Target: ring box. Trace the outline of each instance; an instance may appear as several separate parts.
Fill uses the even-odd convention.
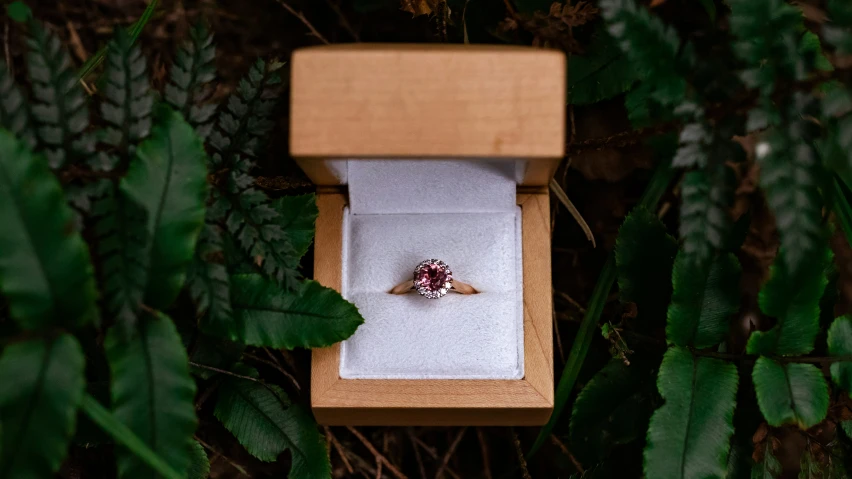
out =
[[[351,338],[334,346],[312,351],[311,404],[318,423],[329,425],[537,425],[547,422],[553,407],[552,297],[548,184],[564,153],[565,124],[566,58],[561,52],[518,47],[441,45],[356,45],[312,47],[295,51],[292,60],[290,150],[295,160],[317,186],[318,217],[315,230],[315,280],[337,290],[358,307],[366,321]],[[387,293],[393,286],[410,278],[417,263],[433,257],[449,263],[454,276],[481,291],[475,295],[449,294],[440,299]]]

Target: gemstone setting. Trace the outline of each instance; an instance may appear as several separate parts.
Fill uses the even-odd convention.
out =
[[[418,264],[414,271],[413,283],[415,288],[420,295],[430,299],[437,299],[443,297],[451,289],[453,279],[452,272],[447,264],[442,261],[435,259],[427,259]]]

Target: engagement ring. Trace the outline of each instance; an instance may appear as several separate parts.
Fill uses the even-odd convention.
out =
[[[451,290],[461,294],[478,294],[477,290],[470,285],[454,279],[451,271],[448,265],[442,261],[435,259],[427,259],[418,264],[414,271],[413,280],[406,281],[394,287],[389,293],[394,294],[404,294],[414,291],[427,298],[432,299],[441,298]]]

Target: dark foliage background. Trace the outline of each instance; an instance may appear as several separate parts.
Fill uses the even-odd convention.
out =
[[[217,102],[228,95],[257,58],[287,60],[294,48],[325,43],[376,42],[506,42],[552,46],[576,55],[588,52],[599,16],[579,8],[554,21],[548,0],[449,0],[352,0],[163,0],[138,41],[149,63],[155,88],[160,89],[168,80],[167,67],[195,21],[204,17],[214,32],[218,49],[217,68],[221,79],[212,96]],[[676,130],[670,123],[634,131],[621,94],[609,99],[566,107],[571,129],[567,157],[556,180],[583,216],[596,240],[596,248],[556,198],[553,202],[553,269],[556,378],[560,374],[586,305],[626,215],[638,201],[659,158],[644,140],[658,133]],[[558,478],[580,472],[594,463],[583,461],[583,451],[568,451],[568,410],[551,438],[529,462],[521,457],[538,435],[539,428],[340,427],[326,428],[334,477]],[[755,164],[745,161],[737,171],[734,209],[750,210],[751,226],[737,255],[743,269],[741,314],[729,333],[728,344],[744,346],[751,329],[765,329],[756,298],[777,248],[775,226],[762,194],[757,192]],[[147,6],[144,0],[57,0],[27,2],[38,17],[63,39],[78,67],[112,37],[114,27],[133,23]],[[286,454],[274,463],[262,463],[248,454],[213,416],[212,405],[205,402],[204,391],[199,391],[197,405],[200,423],[197,435],[209,448],[212,478],[285,477],[291,464]],[[258,186],[274,197],[312,192],[312,185],[288,156],[286,102],[282,103],[266,154],[259,159]],[[255,365],[267,381],[283,386],[295,401],[308,403],[310,352],[299,349],[281,353],[279,364],[257,349]],[[714,42],[702,28],[709,3],[721,9],[721,1],[653,0],[654,12],[676,27],[680,36],[697,42]],[[74,446],[59,475],[64,478],[107,478],[115,471],[101,460],[101,451]],[[831,240],[839,279],[836,315],[848,313],[852,289],[852,251],[839,229]],[[20,82],[25,82],[23,38],[16,23],[4,17],[1,26],[3,56]],[[777,452],[788,477],[795,477],[808,440],[793,430],[776,430]],[[597,334],[576,383],[581,387],[619,351],[620,343]],[[620,458],[617,472],[593,477],[641,477],[642,440],[616,447],[611,456]],[[663,194],[659,215],[670,231],[678,230],[679,188]],[[614,292],[604,311],[601,321],[616,323],[632,314],[631,305],[619,303]],[[628,66],[620,52],[600,51],[594,56],[614,60],[590,69],[611,68],[615,78]],[[810,26],[821,24],[821,1],[799,1]],[[312,251],[301,264],[306,277],[311,277]],[[834,430],[814,430],[812,438],[833,438]],[[753,155],[753,139],[741,139],[747,153]],[[650,373],[637,387],[654,385]],[[761,435],[759,413],[754,410],[755,429]],[[402,8],[433,13],[415,16]],[[638,436],[644,436],[645,426],[637,424]],[[630,348],[642,340],[625,339]],[[638,404],[651,410],[660,404]]]

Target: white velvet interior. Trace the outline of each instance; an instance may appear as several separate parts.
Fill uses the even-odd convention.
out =
[[[520,208],[516,205],[516,163],[511,161],[353,160],[346,167],[351,208],[347,209],[344,222],[343,294],[358,306],[366,321],[353,336],[342,344],[340,377],[351,379],[519,379],[523,377],[523,324]],[[451,293],[435,301],[413,294],[395,296],[387,293],[396,284],[411,277],[414,266],[427,257],[447,261],[458,279],[473,285],[482,292],[469,296]]]

